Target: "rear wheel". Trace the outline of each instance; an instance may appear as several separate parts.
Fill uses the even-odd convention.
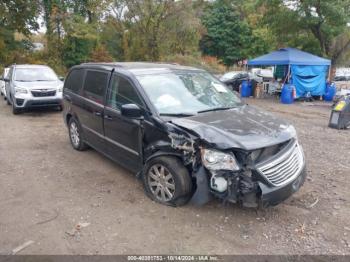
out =
[[[167,205],[180,206],[186,204],[191,197],[192,187],[192,181],[188,171],[184,166],[180,160],[174,157],[162,156],[150,160],[145,167],[145,171],[143,175],[143,182],[146,193],[151,199],[159,203]]]
[[[69,122],[68,128],[69,130],[69,135],[71,143],[74,149],[79,150],[77,151],[82,151],[87,149],[87,145],[83,142],[82,136],[82,132],[81,128],[79,124],[75,118],[71,118]]]

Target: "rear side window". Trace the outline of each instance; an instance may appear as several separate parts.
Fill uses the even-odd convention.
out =
[[[84,70],[82,69],[76,69],[72,71],[71,71],[67,78],[65,82],[65,88],[75,93],[78,93],[81,89],[83,84],[84,76]]]
[[[127,104],[136,104],[140,106],[142,108],[144,108],[143,104],[139,96],[131,83],[126,79],[122,77],[115,75],[114,75],[112,79],[112,81],[110,93],[108,99],[107,105],[113,108],[120,110],[122,105]]]
[[[84,93],[85,97],[99,103],[102,103],[103,101],[104,94],[106,87],[108,83],[109,73],[105,72],[97,71],[87,71],[85,80],[84,89]]]

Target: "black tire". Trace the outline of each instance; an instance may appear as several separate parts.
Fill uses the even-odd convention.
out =
[[[21,113],[21,109],[17,108],[16,107],[14,101],[12,104],[12,113],[15,115],[17,115]]]
[[[147,162],[145,166],[142,178],[145,191],[148,197],[157,202],[165,205],[178,206],[185,205],[190,199],[192,195],[192,181],[190,175],[188,171],[179,159],[175,157],[163,156],[159,156],[161,157],[156,157]],[[152,176],[152,175],[156,174],[152,171],[152,168],[157,168],[163,165],[165,174],[167,174],[163,179],[163,183],[169,184],[169,183],[175,186],[175,188],[170,190],[167,188],[172,196],[168,195],[163,192],[163,194],[167,195],[168,199],[164,200],[160,198],[162,198],[162,192],[160,191],[156,194],[158,187],[162,187],[158,190],[163,190],[164,186],[159,184],[160,182],[155,181]],[[173,178],[169,180],[164,179],[170,174]],[[158,185],[150,185],[153,183],[158,183]],[[159,168],[158,171],[162,171]]]
[[[71,144],[74,149],[79,151],[83,151],[87,149],[88,147],[84,141],[83,140],[83,136],[82,129],[78,121],[73,117],[72,117],[69,122],[68,127],[69,136]],[[78,142],[74,136],[73,138],[73,133],[75,133],[72,129],[76,130],[77,133],[76,134],[78,137]]]
[[[6,97],[6,101],[7,105],[11,105],[9,97]]]

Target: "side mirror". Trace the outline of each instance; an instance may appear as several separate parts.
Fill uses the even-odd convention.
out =
[[[62,76],[57,77],[60,79],[58,80],[64,81],[66,79]]]
[[[142,117],[142,111],[139,106],[138,106],[135,104],[123,104],[121,108],[121,114],[126,117],[131,118],[138,119]]]
[[[10,82],[10,79],[8,78],[3,78],[3,81],[6,82]]]

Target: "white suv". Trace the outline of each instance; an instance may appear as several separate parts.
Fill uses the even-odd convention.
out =
[[[57,107],[62,111],[62,94],[63,82],[59,79],[55,73],[50,67],[42,65],[12,65],[7,76],[4,79],[5,83],[7,103],[12,105],[12,110],[14,114],[20,113],[22,109],[34,107]]]

